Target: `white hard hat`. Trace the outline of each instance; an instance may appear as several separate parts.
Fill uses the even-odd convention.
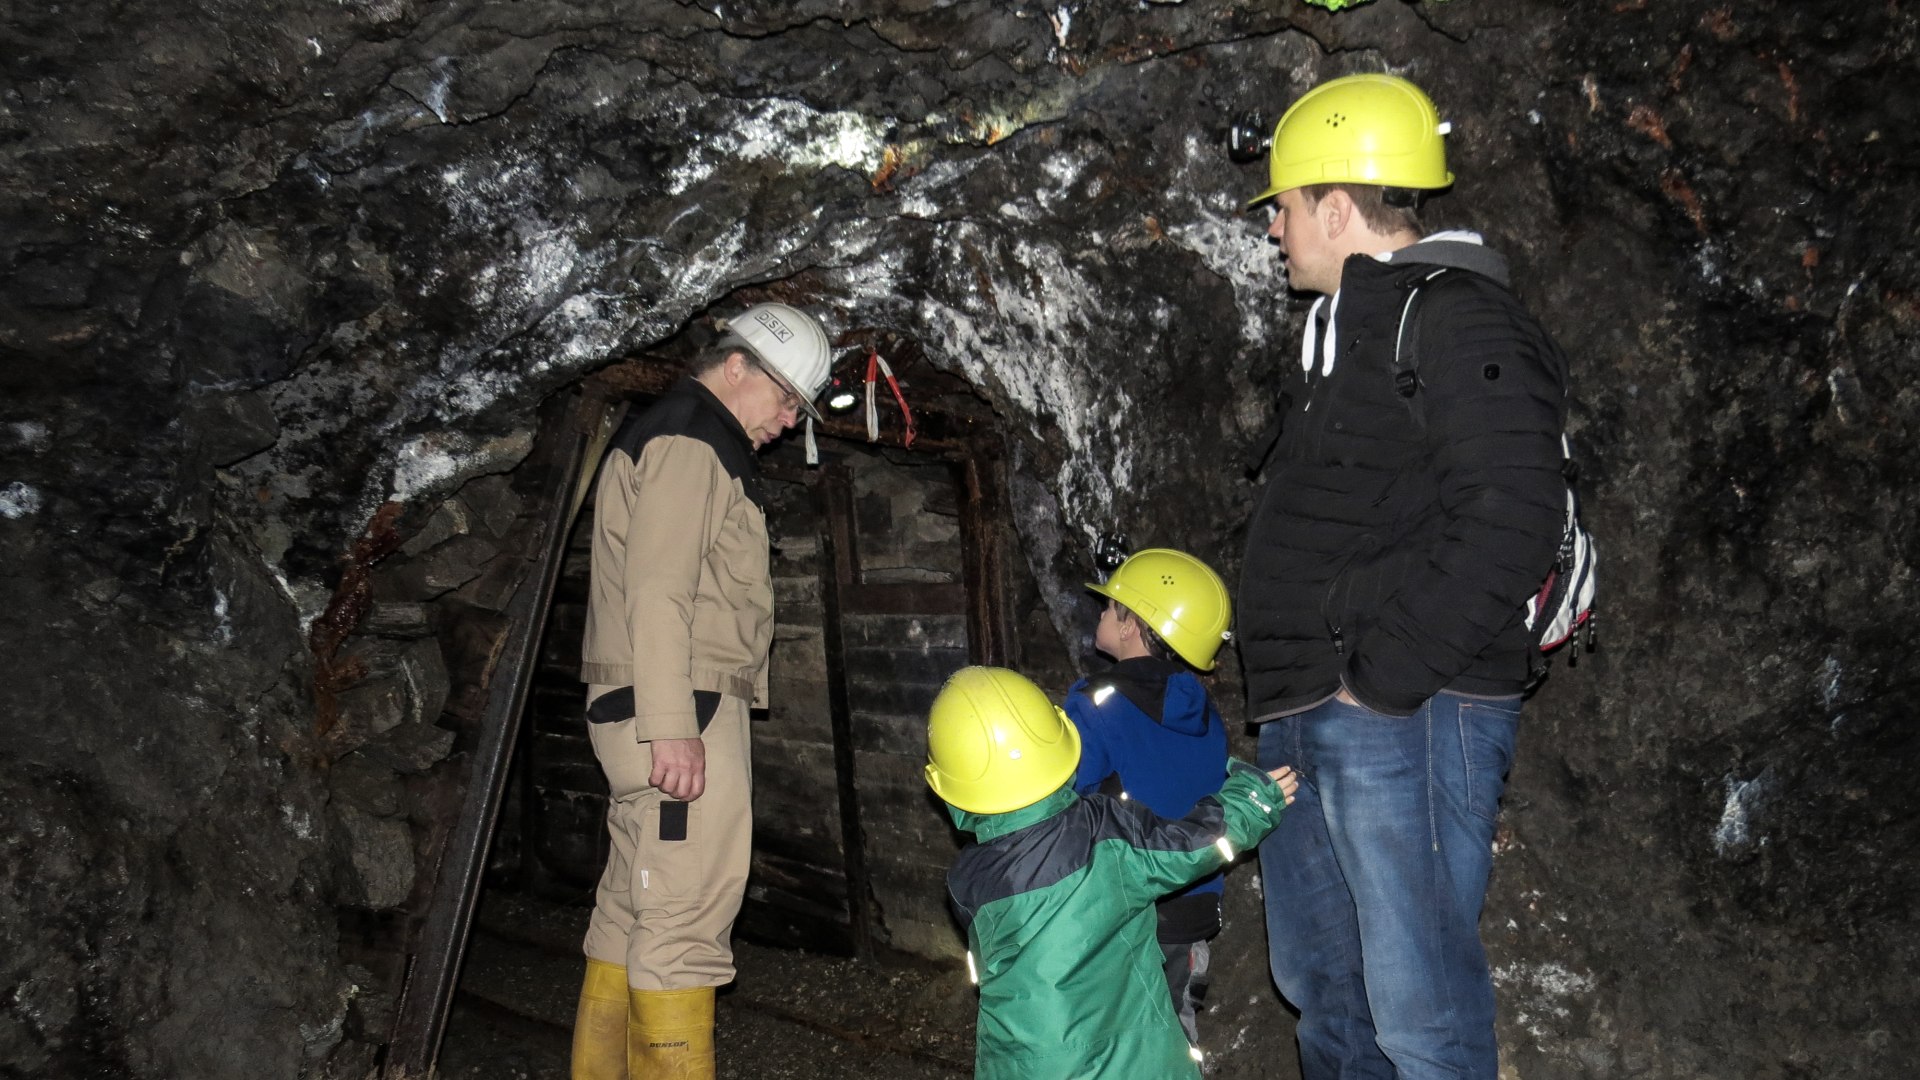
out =
[[[813,401],[831,381],[831,353],[826,332],[815,318],[789,305],[775,302],[754,304],[734,318],[718,320],[717,326],[727,334],[720,343],[723,348],[743,348],[752,354],[774,378],[800,397],[806,413],[815,419],[822,417]]]

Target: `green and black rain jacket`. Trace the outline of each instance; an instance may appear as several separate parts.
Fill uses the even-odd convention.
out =
[[[948,876],[951,899],[967,931],[980,989],[976,1066],[977,1080],[1157,1080],[1200,1076],[1170,1003],[1156,937],[1155,900],[1218,869],[1265,837],[1285,809],[1280,791],[1264,773],[1238,762],[1223,787],[1178,821],[1157,817],[1136,801],[1077,795],[1067,786],[1031,806],[999,815],[977,815],[949,807],[956,824],[979,839],[960,853]]]

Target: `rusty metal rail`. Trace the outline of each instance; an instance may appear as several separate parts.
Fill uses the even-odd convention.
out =
[[[507,611],[507,627],[485,674],[486,704],[459,817],[441,853],[432,898],[409,964],[390,1039],[384,1074],[393,1080],[427,1077],[432,1074],[454,992],[548,612],[583,485],[590,478],[611,425],[620,411],[603,397],[583,392],[568,408],[555,432],[546,465],[551,470],[536,554]]]

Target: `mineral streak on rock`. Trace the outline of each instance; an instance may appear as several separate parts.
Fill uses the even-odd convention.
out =
[[[311,626],[310,641],[315,670],[313,688],[316,712],[316,733],[324,740],[331,736],[338,719],[337,694],[365,674],[364,666],[351,658],[344,662],[338,660],[340,646],[356,628],[371,604],[371,573],[374,565],[399,547],[403,539],[394,524],[405,506],[397,501],[385,504],[344,558],[339,584],[324,614]]]

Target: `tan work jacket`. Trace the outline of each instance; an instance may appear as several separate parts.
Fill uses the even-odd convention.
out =
[[[697,736],[695,691],[715,692],[763,705],[773,618],[768,536],[760,479],[752,443],[734,416],[698,381],[685,378],[656,404],[624,424],[609,447],[597,482],[590,587],[581,676],[586,683],[633,688],[632,738],[637,742]]]

